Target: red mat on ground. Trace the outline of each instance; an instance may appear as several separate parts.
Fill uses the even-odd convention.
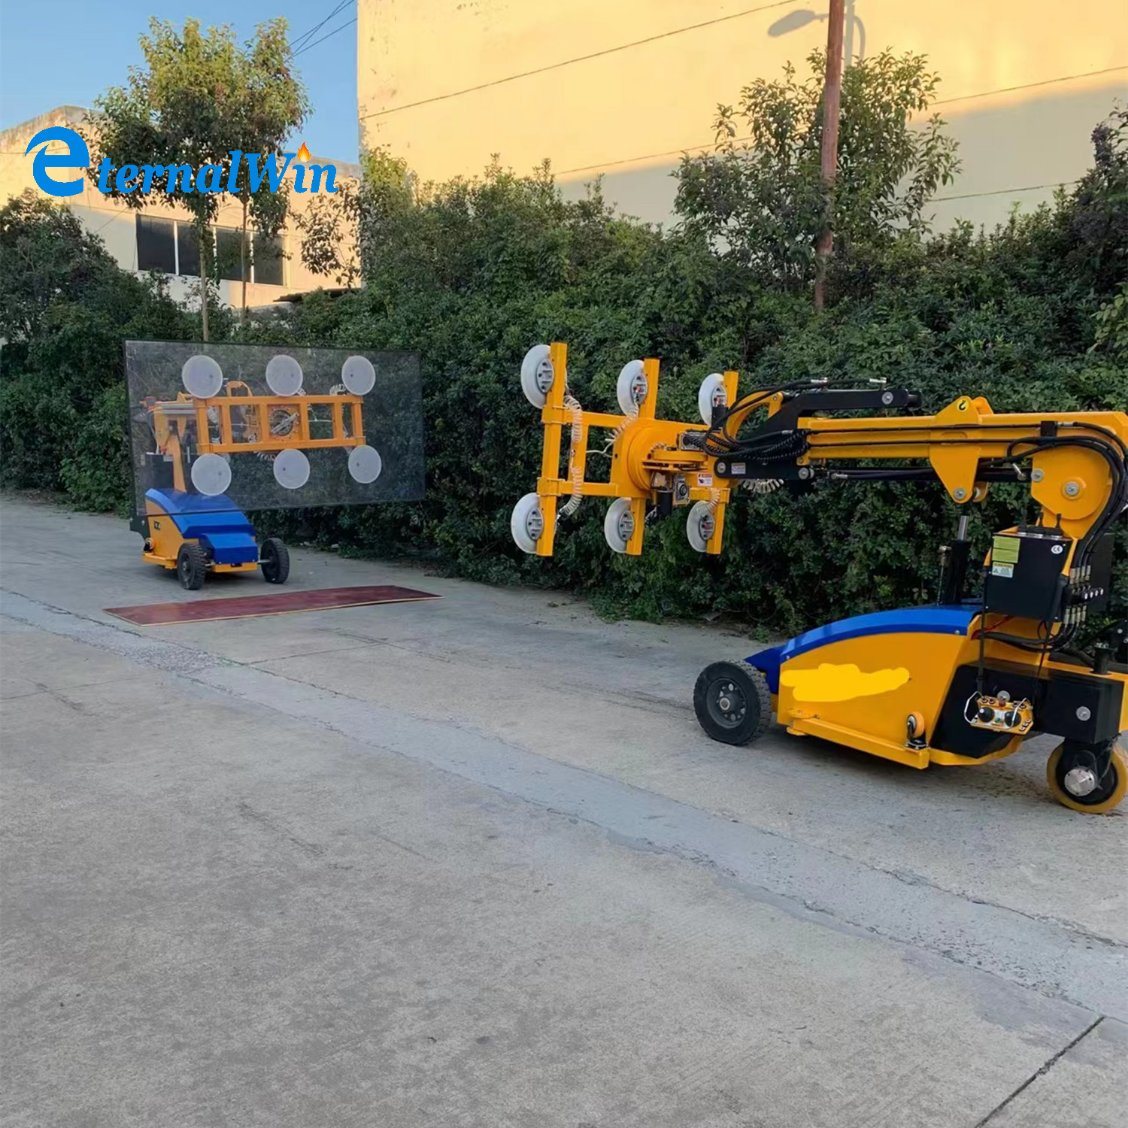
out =
[[[104,611],[139,625],[159,625],[257,616],[439,598],[436,594],[390,585],[380,585],[304,590],[252,596],[243,596],[109,608]]]

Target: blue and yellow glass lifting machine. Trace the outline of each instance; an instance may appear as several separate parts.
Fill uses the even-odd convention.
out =
[[[256,392],[244,380],[226,380],[215,358],[196,353],[182,365],[183,390],[169,398],[147,396],[139,406],[152,449],[146,449],[149,477],[163,479],[144,492],[144,512],[136,515],[130,526],[144,537],[142,560],[174,571],[185,589],[200,589],[208,573],[261,571],[267,583],[283,584],[289,576],[289,552],[279,537],[267,537],[259,544],[251,520],[226,494],[232,482],[231,456],[252,455],[271,461],[274,481],[284,490],[299,491],[311,477],[306,451],[339,449],[347,453],[347,472],[353,480],[367,485],[380,475],[382,462],[377,450],[366,444],[362,411],[364,397],[375,385],[374,365],[364,356],[349,356],[342,368],[342,383],[329,394],[315,395],[302,392],[303,369],[293,357],[278,353],[266,366],[268,393]]]
[[[511,518],[512,537],[525,552],[551,556],[559,518],[569,516],[587,496],[612,498],[603,527],[612,550],[638,556],[648,523],[687,507],[687,535],[695,550],[712,555],[721,552],[726,507],[739,491],[755,494],[832,482],[937,481],[959,507],[983,501],[992,482],[1023,482],[1041,511],[1037,523],[997,532],[983,563],[981,591],[969,596],[970,547],[965,513],[953,543],[944,547],[940,596],[934,605],[872,613],[829,623],[739,661],[713,662],[698,677],[693,700],[700,725],[715,740],[745,745],[764,733],[773,714],[790,734],[815,736],[920,769],[933,765],[975,765],[1008,756],[1038,732],[1061,738],[1046,767],[1050,791],[1061,804],[1086,814],[1111,811],[1128,790],[1128,666],[1114,662],[1114,643],[1106,642],[1087,655],[1074,648],[1083,624],[1107,606],[1112,579],[1112,529],[1128,512],[1128,412],[995,413],[984,397],[960,396],[933,416],[920,413],[920,396],[902,387],[833,388],[812,380],[738,395],[736,371],[712,374],[700,385],[700,423],[657,419],[658,360],[631,361],[616,383],[620,414],[585,411],[569,390],[565,344],[531,348],[521,367],[522,391],[541,412],[545,438],[538,488],[518,501]],[[587,479],[591,431],[610,432],[608,480]],[[570,438],[562,474],[565,433]]]

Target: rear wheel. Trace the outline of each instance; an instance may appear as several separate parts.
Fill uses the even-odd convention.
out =
[[[278,537],[269,537],[262,542],[260,553],[260,566],[263,577],[266,582],[274,584],[284,584],[288,578],[290,567],[290,561],[287,547]]]
[[[735,745],[749,744],[765,732],[771,719],[771,695],[764,673],[744,662],[719,662],[710,665],[698,676],[694,692],[694,709],[703,730],[714,740]]]
[[[207,569],[207,562],[205,552],[199,543],[194,541],[188,541],[181,544],[177,554],[176,568],[178,580],[186,590],[198,590],[203,586]]]
[[[1123,800],[1128,789],[1128,756],[1118,744],[1113,745],[1107,768],[1098,779],[1097,756],[1089,749],[1073,747],[1064,742],[1053,751],[1047,764],[1047,782],[1056,801],[1071,809],[1085,814],[1102,814],[1110,812]]]

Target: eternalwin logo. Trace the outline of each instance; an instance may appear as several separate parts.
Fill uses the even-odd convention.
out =
[[[97,187],[102,193],[149,194],[153,192],[218,194],[239,192],[241,173],[246,172],[246,183],[253,194],[265,187],[274,194],[279,191],[288,173],[293,169],[295,193],[336,192],[336,167],[333,163],[313,164],[305,142],[295,153],[280,153],[278,157],[232,150],[225,165],[206,163],[196,166],[186,163],[161,165],[125,163],[115,168],[107,157],[98,163]],[[87,142],[76,130],[63,126],[51,126],[38,131],[28,142],[24,155],[33,154],[32,177],[41,191],[64,198],[79,194],[83,189],[84,176],[58,179],[51,172],[56,169],[85,170],[91,165]],[[48,152],[46,146],[52,142],[62,143],[66,152]]]

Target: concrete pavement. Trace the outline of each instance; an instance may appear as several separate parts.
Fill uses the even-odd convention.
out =
[[[292,584],[402,583],[442,593],[442,601],[171,627],[136,629],[101,613],[105,605],[207,597],[142,564],[125,523],[7,499],[0,513],[3,631],[5,1124],[142,1125],[832,1125],[1120,1125],[1128,1012],[1125,818],[1080,818],[1053,804],[1043,789],[1045,747],[981,769],[916,772],[774,732],[750,750],[715,745],[700,734],[687,701],[694,676],[706,661],[756,648],[715,628],[602,623],[568,597],[458,583],[404,568],[295,551]],[[256,579],[229,579],[223,594],[258,589]]]

